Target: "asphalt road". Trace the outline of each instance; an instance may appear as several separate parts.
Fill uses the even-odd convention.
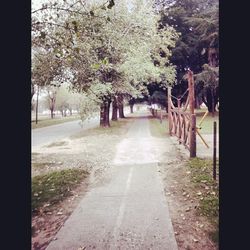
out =
[[[85,130],[99,126],[99,115],[97,116],[92,118],[86,121],[84,121],[81,128],[80,123],[80,119],[75,121],[62,123],[60,124],[44,127],[42,128],[32,129],[31,136],[31,142],[32,147],[41,146],[45,144],[51,143],[55,141],[60,140],[64,138],[72,135],[81,131]],[[129,112],[129,108],[125,106],[124,110],[124,114],[127,115]]]
[[[53,142],[64,138],[86,129],[93,128],[99,125],[99,117],[96,117],[84,122],[82,128],[79,123],[81,119],[70,122],[67,122],[60,124],[50,126],[41,128],[34,129],[33,128],[31,133],[32,147],[39,146]]]

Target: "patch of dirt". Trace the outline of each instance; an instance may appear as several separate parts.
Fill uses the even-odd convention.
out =
[[[81,138],[60,141],[46,147],[43,146],[32,148],[32,177],[54,171],[57,171],[69,168],[82,168],[86,170],[90,173],[89,177],[85,179],[83,183],[74,190],[72,196],[66,198],[66,199],[50,208],[47,207],[40,209],[40,212],[32,215],[32,250],[42,250],[46,248],[50,241],[54,239],[56,234],[70,215],[74,210],[88,190],[93,186],[100,185],[106,180],[103,177],[105,172],[111,167],[111,163],[116,153],[116,146],[123,138],[131,123],[124,123],[122,129],[124,132],[122,136],[121,133],[106,134],[104,133],[96,135],[88,135]]]
[[[54,240],[56,234],[60,229],[64,223],[77,206],[80,201],[87,191],[88,189],[88,178],[85,178],[84,183],[76,188],[76,189],[72,191],[72,195],[50,208],[41,208],[40,211],[32,216],[32,249],[37,250],[41,250],[46,249],[50,241]]]
[[[196,192],[193,185],[190,180],[190,173],[186,165],[188,159],[187,154],[180,149],[180,147],[174,145],[173,142],[170,152],[163,154],[159,164],[159,168],[163,181],[165,194],[168,202],[169,210],[179,250],[216,250],[217,246],[211,240],[209,237],[209,233],[212,229],[212,227],[205,217],[199,216],[196,210],[199,203],[199,197]]]

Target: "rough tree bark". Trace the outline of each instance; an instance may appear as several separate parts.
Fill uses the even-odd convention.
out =
[[[111,101],[108,101],[106,105],[105,116],[106,123],[107,127],[110,127],[110,107]]]
[[[31,86],[31,110],[33,105],[32,104],[32,100],[35,93],[34,85],[32,83]]]
[[[109,117],[110,101],[104,101],[100,106],[100,126],[103,127],[110,127]]]
[[[130,113],[133,113],[133,108],[135,103],[135,99],[133,98],[132,97],[129,101],[130,111]]]
[[[118,100],[117,98],[118,103],[118,107],[119,115],[120,118],[125,118],[124,113],[123,97],[122,95],[121,95],[122,94],[118,95]]]
[[[218,101],[218,95],[216,90],[209,88],[208,87],[205,91],[205,92],[202,98],[204,102],[208,109],[209,113],[212,113],[212,115],[214,114],[216,105],[217,105]]]
[[[54,117],[53,113],[53,109],[50,108],[51,115],[51,119],[55,118]]]
[[[53,97],[54,98],[50,98],[50,105],[51,119],[55,118],[54,117],[55,103],[55,98]]]
[[[133,113],[133,108],[134,104],[130,104],[130,113]]]
[[[51,119],[55,118],[54,117],[55,104],[56,100],[56,95],[57,91],[48,91],[49,102],[51,103],[49,103],[51,114]]]
[[[118,119],[118,110],[117,99],[118,98],[114,97],[112,103],[112,119],[113,121],[117,121]]]

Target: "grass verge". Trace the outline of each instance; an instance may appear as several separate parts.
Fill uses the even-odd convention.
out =
[[[202,134],[213,134],[213,124],[215,120],[217,124],[217,132],[219,132],[219,114],[220,113],[216,112],[213,118],[211,114],[209,114],[207,115],[202,122],[200,127],[201,127],[200,131],[198,131]],[[196,123],[198,127],[201,120],[205,113],[205,111],[199,111],[197,110],[195,111],[196,115]]]
[[[74,121],[75,120],[79,120],[80,122],[80,116],[76,115],[72,116],[56,118],[52,118],[54,119],[49,118],[40,120],[39,119],[37,124],[36,125],[35,120],[33,120],[31,121],[31,125],[32,129],[40,128],[49,126],[59,124],[66,122]]]
[[[36,212],[39,208],[44,207],[48,208],[62,200],[71,194],[71,190],[75,188],[88,176],[88,172],[84,170],[80,169],[67,169],[65,170],[57,171],[49,173],[43,175],[39,175],[32,178],[32,212]]]
[[[194,185],[195,189],[197,192],[197,199],[199,199],[199,205],[197,211],[200,215],[205,216],[212,225],[213,229],[209,234],[210,238],[216,243],[218,244],[219,240],[219,188],[218,181],[213,179],[212,175],[213,171],[213,164],[211,159],[194,158],[194,159],[189,160],[188,164],[191,174],[191,181]]]
[[[71,136],[70,135],[70,139],[77,139],[82,137],[94,135],[109,134],[113,134],[119,135],[125,133],[126,133],[127,129],[129,129],[125,126],[130,122],[131,122],[131,119],[126,119],[126,118],[124,119],[120,119],[116,121],[110,121],[110,127],[102,128],[104,127],[98,127],[82,131]]]

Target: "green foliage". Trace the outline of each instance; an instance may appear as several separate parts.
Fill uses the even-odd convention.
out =
[[[75,110],[79,110],[80,104],[81,106],[81,99],[82,95],[81,94],[72,92],[71,88],[70,90],[70,85],[66,83],[64,83],[59,87],[57,91],[55,105],[55,109],[60,111],[65,114],[65,113],[68,109],[70,111],[74,109]]]
[[[198,72],[202,70],[202,65],[208,62],[208,48],[216,48],[218,54],[218,35],[219,31],[218,10],[218,0],[206,0],[202,1],[194,0],[177,0],[173,5],[162,11],[161,24],[164,25],[172,25],[181,35],[176,43],[176,47],[173,51],[173,55],[171,61],[177,66],[178,80],[180,80],[185,69],[188,65],[194,72]]]
[[[187,87],[187,82],[185,76],[187,68],[190,68],[196,75],[196,81],[195,90],[196,100],[200,103],[204,102],[210,112],[215,112],[214,108],[219,99],[218,86],[219,73],[215,75],[210,69],[204,69],[203,66],[207,64],[217,68],[214,70],[218,71],[219,57],[219,7],[218,0],[177,0],[170,5],[166,5],[164,9],[161,12],[161,16],[160,27],[164,27],[169,25],[175,28],[180,34],[179,38],[176,43],[176,47],[172,51],[172,55],[170,62],[176,65],[177,79],[177,84],[173,91],[184,93]]]
[[[154,92],[150,98],[150,101],[153,103],[157,103],[163,105],[161,106],[166,106],[167,101],[167,97],[165,92],[161,91],[154,91]]]
[[[56,60],[51,62],[52,64],[59,65],[60,73],[53,67],[45,70],[51,71],[50,77],[46,79],[46,85],[58,78],[60,83],[67,80],[71,82],[73,88],[79,92],[83,92],[90,96],[98,104],[104,100],[111,99],[114,94],[121,93],[136,97],[141,96],[145,89],[145,83],[152,81],[160,82],[164,79],[164,85],[173,84],[175,80],[175,67],[170,65],[169,58],[171,55],[171,50],[175,45],[178,35],[172,27],[165,27],[159,30],[157,24],[159,20],[159,16],[154,12],[150,3],[146,2],[142,4],[138,0],[133,1],[133,8],[129,9],[126,3],[110,1],[97,4],[87,2],[84,9],[80,3],[71,4],[67,2],[57,4],[56,6],[48,4],[41,13],[35,12],[32,19],[32,35],[33,49],[37,51],[42,49],[46,61],[49,56]],[[41,75],[34,71],[37,80],[39,78],[41,82],[45,82]],[[164,53],[164,57],[159,55]]]
[[[201,82],[205,84],[203,85],[206,87],[214,88],[218,87],[219,83],[219,67],[211,67],[207,64],[204,64],[203,67],[203,69],[201,73],[197,74],[194,75],[195,82],[197,83]]]
[[[89,119],[95,115],[99,111],[98,106],[98,102],[96,100],[92,99],[91,98],[91,97],[85,94],[81,94],[81,97],[79,98],[80,102],[79,109],[79,113],[81,121],[80,125],[81,123],[88,119]],[[92,95],[93,99],[95,96],[94,94],[94,96]]]

